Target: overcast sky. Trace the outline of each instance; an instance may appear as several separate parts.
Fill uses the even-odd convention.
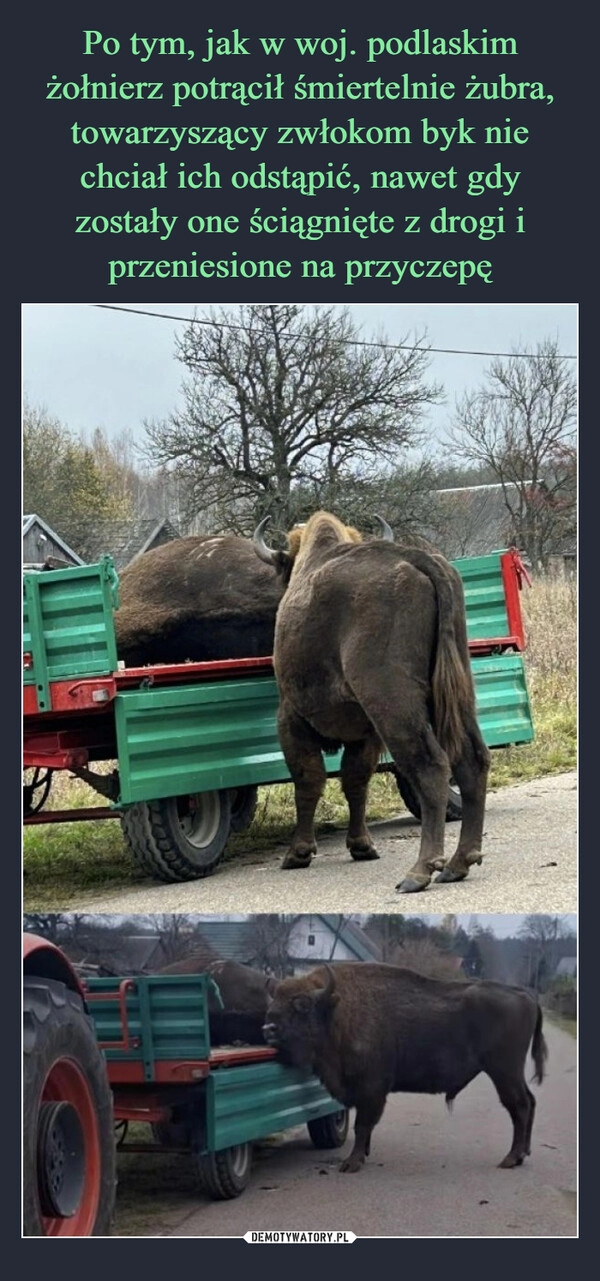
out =
[[[154,315],[134,314],[134,304],[128,305],[129,314],[88,304],[24,304],[22,310],[23,346],[23,395],[31,403],[44,408],[76,433],[102,427],[112,436],[127,428],[143,439],[143,420],[165,418],[178,403],[184,368],[174,357],[174,338],[195,310],[191,304],[139,304],[139,308]],[[385,336],[390,342],[410,341],[426,332],[430,346],[469,352],[504,353],[525,346],[533,349],[546,338],[558,341],[560,353],[573,357],[577,351],[577,304],[404,304],[351,304],[348,309],[360,327],[362,339]],[[490,356],[432,353],[429,378],[445,386],[447,403],[429,410],[428,426],[431,438],[439,438],[454,408],[455,397],[481,383]],[[197,315],[207,314],[211,305],[198,303]],[[181,318],[180,322],[158,317],[160,312]]]

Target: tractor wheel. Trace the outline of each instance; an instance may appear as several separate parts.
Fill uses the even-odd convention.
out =
[[[125,810],[121,816],[121,824],[124,837],[136,860],[143,870],[166,882],[179,882],[203,878],[213,872],[223,856],[230,830],[231,796],[228,790],[217,790],[152,801],[136,803]]]
[[[412,786],[404,776],[400,775],[397,771],[393,771],[400,795],[409,812],[420,821],[421,817],[420,803]],[[446,813],[446,822],[457,821],[462,818],[462,798],[458,789],[451,780],[448,790],[448,795]]]
[[[256,786],[244,786],[231,791],[232,804],[231,813],[231,832],[241,832],[247,830],[254,818],[257,806],[258,796],[258,790]]]
[[[240,1195],[245,1189],[250,1179],[252,1158],[252,1148],[250,1143],[244,1143],[196,1158],[199,1181],[203,1191],[216,1200],[232,1199]]]
[[[24,978],[23,1015],[23,1168],[24,1172],[23,1236],[109,1236],[115,1197],[116,1169],[112,1098],[108,1082],[106,1064],[80,997],[61,982],[32,977]]]
[[[341,1147],[346,1140],[349,1127],[349,1113],[346,1108],[339,1111],[317,1118],[307,1123],[309,1134],[314,1146],[320,1149],[331,1149]]]

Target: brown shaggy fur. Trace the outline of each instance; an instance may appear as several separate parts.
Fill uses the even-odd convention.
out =
[[[442,1093],[450,1103],[480,1072],[488,1074],[513,1122],[513,1144],[501,1165],[506,1168],[521,1164],[530,1151],[535,1100],[525,1081],[524,1068],[529,1046],[534,1061],[536,1080],[542,1082],[547,1049],[542,1032],[542,1011],[536,999],[524,990],[493,982],[431,979],[405,968],[375,963],[339,963],[333,967],[321,966],[306,975],[281,981],[268,1008],[264,1032],[268,1043],[277,1046],[285,1062],[313,1070],[333,1096],[345,1107],[356,1107],[354,1150],[339,1169],[355,1173],[369,1154],[372,1130],[382,1116],[388,1092]]]
[[[442,871],[441,879],[464,879],[472,862],[481,862],[481,842],[489,755],[478,727],[467,639],[464,597],[460,576],[440,554],[376,539],[364,543],[359,533],[329,513],[316,512],[305,526],[292,530],[279,566],[288,584],[277,612],[274,661],[280,696],[278,725],[281,745],[295,785],[298,824],[283,868],[306,867],[315,851],[314,812],[326,778],[320,753],[343,744],[342,785],[351,810],[347,842],[353,859],[378,857],[364,822],[367,787],[384,746],[419,798],[422,816],[422,843],[418,862],[400,886],[406,891],[424,889],[434,869]],[[444,869],[443,842],[448,782],[453,771],[463,799],[463,820],[458,848],[449,868]]]

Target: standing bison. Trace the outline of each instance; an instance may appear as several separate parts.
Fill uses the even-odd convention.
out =
[[[519,1165],[530,1152],[535,1100],[525,1081],[524,1068],[530,1043],[537,1083],[542,1083],[547,1049],[542,1032],[542,1012],[535,999],[522,989],[488,981],[436,980],[396,966],[373,963],[337,964],[334,971],[325,964],[302,977],[281,980],[267,1011],[264,1038],[271,1045],[277,1047],[283,1062],[313,1070],[334,1098],[346,1107],[356,1107],[354,1148],[340,1167],[341,1172],[357,1172],[370,1152],[371,1133],[381,1118],[389,1092],[444,1093],[448,1104],[482,1071],[490,1077],[513,1123],[513,1145],[500,1164],[504,1169]]]
[[[283,586],[273,569],[260,564],[254,553],[251,541],[231,534],[215,536],[189,536],[164,544],[138,557],[119,573],[120,608],[114,614],[118,657],[128,666],[266,656],[272,653],[275,616]]]
[[[463,880],[471,864],[480,862],[489,754],[478,726],[467,639],[464,597],[460,575],[441,555],[418,548],[396,546],[384,521],[384,538],[363,543],[360,534],[326,512],[316,512],[304,526],[291,530],[286,553],[268,549],[262,536],[268,517],[258,526],[253,539],[258,556],[276,569],[287,586],[276,615],[274,664],[279,690],[278,730],[282,749],[295,786],[297,824],[283,868],[307,868],[315,851],[314,813],[326,779],[322,753],[344,748],[341,769],[342,787],[349,806],[348,847],[353,860],[368,860],[378,857],[364,820],[368,785],[385,747],[418,799],[423,823],[418,862],[397,888],[404,892],[425,890],[435,869],[441,882]],[[447,867],[444,857],[444,834],[449,780],[452,773],[462,797],[462,820],[457,850]]]

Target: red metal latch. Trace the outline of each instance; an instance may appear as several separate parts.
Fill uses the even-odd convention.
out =
[[[512,547],[509,550],[516,573],[519,590],[522,590],[523,578],[528,586],[532,587],[532,582],[527,570],[516,548]]]

